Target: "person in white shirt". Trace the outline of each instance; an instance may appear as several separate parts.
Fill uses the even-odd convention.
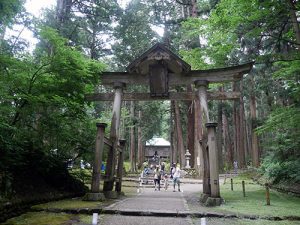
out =
[[[178,164],[173,175],[173,192],[175,192],[175,187],[177,183],[178,186],[178,190],[180,193],[180,180],[181,172],[180,167]]]

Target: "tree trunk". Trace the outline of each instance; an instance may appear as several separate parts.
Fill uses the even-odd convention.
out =
[[[187,102],[188,112],[187,117],[188,121],[186,142],[187,144],[187,148],[189,151],[191,155],[191,161],[190,159],[191,164],[191,168],[194,168],[194,164],[195,152],[194,148],[195,136],[194,132],[195,130],[195,112],[194,105],[193,101],[189,101]],[[192,92],[192,85],[188,85],[187,87],[187,91],[190,92]]]
[[[290,5],[289,12],[290,10],[290,15],[293,27],[295,32],[296,40],[297,44],[300,45],[300,32],[299,23],[297,19],[297,10],[295,5],[296,3],[296,1],[292,0],[287,0],[289,5]]]
[[[245,168],[247,165],[246,159],[249,157],[248,153],[249,152],[247,148],[248,147],[247,142],[247,134],[246,127],[245,110],[243,96],[242,97],[243,91],[243,83],[244,82],[240,81],[240,90],[241,94],[240,101],[240,109],[241,127],[241,145],[243,148],[243,157]]]
[[[237,128],[239,124],[239,117],[237,116],[238,114],[238,109],[237,100],[234,100],[233,105],[233,112],[232,117],[233,115],[233,142],[234,152],[233,156],[234,160],[237,160],[237,156],[238,142],[238,130]],[[233,91],[236,91],[236,88],[234,83],[233,86]]]
[[[198,16],[197,9],[197,0],[191,0],[191,6],[192,4],[191,9],[191,16],[195,18],[199,17]]]
[[[143,155],[143,150],[142,133],[142,129],[139,123],[138,128],[138,168],[141,168],[144,160]],[[139,120],[140,122],[142,118],[142,114],[141,111],[138,112]]]
[[[256,122],[256,99],[254,91],[254,81],[253,76],[251,80],[252,90],[250,96],[250,107],[251,125],[251,137],[252,155],[252,165],[255,167],[259,167],[260,163],[260,155],[258,142],[258,138],[256,133],[255,132],[255,128],[257,127]]]
[[[95,59],[99,58],[97,56],[96,41],[97,37],[97,33],[96,29],[97,29],[95,25],[94,26],[94,22],[93,20],[92,28],[93,28],[92,32],[91,36],[92,34],[90,45],[90,55],[91,59],[97,60]]]
[[[235,153],[239,168],[244,168],[245,166],[245,159],[244,148],[244,144],[243,139],[244,141],[241,122],[242,124],[241,118],[241,114],[240,110],[241,104],[240,99],[234,101],[234,111],[233,115],[234,119],[234,127],[235,125],[234,134],[234,139]],[[236,82],[234,82],[233,87],[233,91],[240,91],[239,84]]]
[[[184,167],[185,165],[185,158],[184,153],[185,155],[184,147],[182,131],[182,127],[180,117],[180,111],[179,106],[177,101],[174,101],[175,115],[175,120],[177,135],[177,148],[179,155],[179,159],[181,167]]]
[[[223,123],[223,133],[224,143],[226,155],[226,160],[228,164],[227,167],[228,169],[232,168],[234,159],[234,150],[232,145],[232,141],[229,134],[229,129],[228,118],[226,114],[223,109],[222,119]]]
[[[175,139],[174,136],[174,135],[176,131],[175,132],[174,119],[174,101],[171,101],[170,112],[170,163],[173,163],[174,161],[174,153],[176,144],[174,144]]]
[[[173,101],[171,101],[171,142],[172,148],[171,146],[172,152],[171,159],[171,163],[176,163],[177,161],[177,156],[178,154],[176,137],[177,135],[176,123],[175,112],[175,102]]]
[[[72,2],[73,4],[72,0],[57,0],[57,20],[59,24],[59,27],[61,27],[69,18],[71,12]]]
[[[130,128],[130,159],[131,167],[131,171],[134,172],[136,171],[135,158],[135,139],[134,124],[132,124]],[[130,108],[130,116],[132,119],[133,121],[134,117],[134,101],[131,101]]]
[[[222,172],[223,172],[224,167],[223,162],[222,143],[222,103],[223,105],[222,101],[219,101],[218,104],[218,124],[216,136],[217,140],[217,147],[219,162],[219,171]],[[221,89],[220,91],[222,91]]]

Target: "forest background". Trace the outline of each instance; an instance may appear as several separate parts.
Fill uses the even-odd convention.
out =
[[[55,179],[54,173],[62,169],[70,158],[76,162],[82,159],[92,164],[95,143],[96,121],[110,123],[111,115],[111,102],[87,102],[84,95],[100,91],[111,92],[109,88],[101,86],[101,71],[125,71],[126,66],[155,43],[164,41],[170,44],[171,50],[180,56],[195,69],[205,69],[225,67],[246,63],[251,61],[255,63],[251,72],[240,82],[210,85],[210,90],[241,91],[243,96],[237,101],[211,101],[209,105],[213,120],[218,122],[218,144],[220,151],[220,167],[222,171],[230,169],[236,159],[241,168],[255,167],[273,183],[286,182],[300,183],[300,56],[299,1],[295,0],[152,0],[142,1],[132,0],[124,8],[115,0],[58,0],[55,8],[43,10],[41,18],[37,18],[26,11],[23,0],[0,0],[0,145],[1,197],[9,196],[18,190],[18,182],[26,173]],[[123,102],[121,134],[127,141],[128,149],[126,157],[131,163],[131,170],[134,171],[141,166],[140,153],[145,142],[155,136],[163,137],[171,142],[173,151],[178,153],[178,160],[182,160],[182,153],[187,148],[193,153],[195,142],[195,102],[171,101],[173,102]],[[13,29],[15,25],[31,30],[38,41],[34,49],[29,48],[29,42],[22,38],[21,32],[15,35],[7,35],[8,29]],[[127,91],[146,91],[144,86],[127,87]],[[154,30],[159,27],[164,30],[163,38]],[[177,87],[181,90],[192,90],[194,87]]]

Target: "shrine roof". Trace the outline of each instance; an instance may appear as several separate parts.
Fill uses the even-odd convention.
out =
[[[164,139],[165,138],[154,137],[153,138],[147,141],[146,142],[146,146],[170,146],[170,142]]]
[[[163,61],[163,63],[167,64],[168,70],[173,73],[187,73],[191,70],[191,66],[174,53],[162,43],[157,43],[128,65],[127,70],[130,73],[148,74],[149,70],[149,65],[150,65],[158,61]]]

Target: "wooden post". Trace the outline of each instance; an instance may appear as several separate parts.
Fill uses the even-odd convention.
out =
[[[242,187],[243,193],[243,197],[246,197],[245,192],[245,181],[242,181]]]
[[[269,184],[267,183],[265,183],[266,191],[266,204],[269,205],[270,205],[270,197]]]
[[[204,146],[204,144],[201,139],[199,142],[200,144],[202,153],[201,158],[203,158],[202,163],[203,161],[203,165],[201,165],[203,173],[203,193],[209,195],[209,197],[211,193],[210,184],[210,180],[209,163],[209,157],[208,150],[206,146]]]
[[[206,120],[206,122],[209,122],[208,103],[207,105],[207,96],[208,82],[205,80],[199,80],[195,81],[195,86],[196,86],[198,90],[198,94],[200,102],[200,106]]]
[[[233,179],[231,177],[231,191],[233,191]]]
[[[200,169],[201,173],[203,170],[203,193],[206,194],[211,195],[210,178],[210,162],[206,144],[201,140],[200,143],[200,153],[203,153],[199,156],[201,157],[200,161],[203,163],[200,163],[201,168]],[[199,110],[200,113],[201,111],[201,118],[198,119],[201,120],[202,125],[206,123],[204,122],[209,122],[208,106],[207,101],[207,94],[208,82],[205,80],[197,80],[199,81],[195,81],[195,85],[198,90],[198,96],[200,105]],[[203,128],[203,132],[202,139],[205,140],[206,134],[206,132]]]
[[[121,110],[122,97],[124,85],[124,83],[123,83],[118,82],[114,84],[115,93],[113,107],[113,115],[112,119],[111,126],[110,138],[113,144],[113,146],[108,153],[108,155],[106,165],[106,179],[108,179],[104,182],[103,191],[112,191],[113,189],[114,180],[115,168],[116,150],[118,145],[119,131],[120,122]]]
[[[101,172],[102,158],[104,145],[104,141],[105,127],[108,125],[104,123],[96,123],[97,129],[96,144],[95,148],[94,161],[92,178],[91,191],[93,193],[99,193],[100,191],[99,184],[100,186],[100,178]]]
[[[220,196],[219,177],[219,172],[218,153],[218,149],[216,145],[216,131],[217,123],[206,123],[206,125],[208,132],[208,143],[209,157],[210,179],[211,193],[211,197],[215,198],[219,198]]]
[[[119,153],[118,162],[117,173],[117,177],[118,179],[115,186],[115,191],[119,193],[121,192],[122,184],[123,170],[123,166],[124,156],[126,140],[119,140],[121,150],[120,148]]]

